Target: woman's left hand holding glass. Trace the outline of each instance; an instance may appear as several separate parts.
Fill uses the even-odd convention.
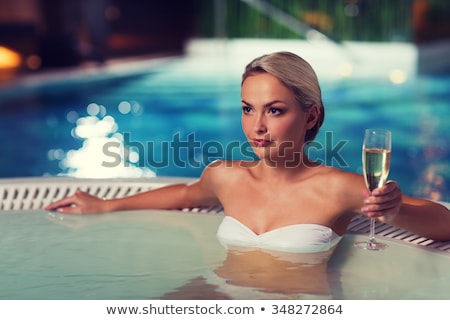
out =
[[[391,180],[385,183],[382,187],[374,189],[372,193],[367,190],[364,191],[364,203],[361,209],[362,213],[367,216],[373,218],[377,218],[379,221],[387,223],[395,217],[399,213],[402,202],[402,193],[398,186],[397,182]]]

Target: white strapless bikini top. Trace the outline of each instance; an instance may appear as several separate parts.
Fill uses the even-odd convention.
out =
[[[227,247],[231,246],[250,247],[265,249],[273,251],[280,251],[294,253],[307,253],[327,251],[337,245],[342,238],[330,228],[319,224],[298,224],[290,225],[278,228],[258,235],[245,225],[238,220],[229,216],[225,216],[220,225],[217,232],[217,237],[221,244]]]

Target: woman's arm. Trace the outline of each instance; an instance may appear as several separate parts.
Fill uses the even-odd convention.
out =
[[[354,214],[361,214],[369,217],[373,217],[384,223],[394,226],[437,241],[445,241],[450,240],[450,210],[441,204],[428,200],[403,195],[397,183],[391,180],[381,187],[376,189],[370,194],[365,185],[363,176],[358,174],[346,173],[344,179],[339,180],[342,191],[344,201],[349,207],[348,211]]]
[[[370,195],[365,198],[362,210],[370,217],[376,217],[381,221],[389,224],[412,232],[425,237],[440,241],[445,241],[450,240],[450,210],[441,204],[428,200],[411,197],[402,195],[395,182],[391,181],[381,188],[377,189]]]
[[[216,198],[211,180],[212,168],[208,167],[204,171],[200,179],[190,184],[181,184],[171,185],[151,190],[127,197],[105,200],[81,191],[77,191],[73,195],[54,202],[44,208],[46,210],[55,210],[62,213],[73,213],[84,214],[128,210],[151,209],[176,209],[215,205],[219,204],[219,200]]]

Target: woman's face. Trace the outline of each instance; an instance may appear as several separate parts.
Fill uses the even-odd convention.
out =
[[[294,94],[275,77],[267,73],[256,74],[245,79],[242,85],[241,91],[242,105],[242,127],[247,139],[251,145],[256,155],[261,159],[267,159],[275,162],[280,159],[287,161],[295,161],[302,152],[306,130],[314,126],[315,121],[308,121],[310,112],[304,112],[295,98]]]

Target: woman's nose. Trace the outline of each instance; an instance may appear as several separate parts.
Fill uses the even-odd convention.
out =
[[[254,128],[255,132],[259,134],[263,134],[267,132],[266,120],[264,116],[265,115],[258,114],[255,120]]]

